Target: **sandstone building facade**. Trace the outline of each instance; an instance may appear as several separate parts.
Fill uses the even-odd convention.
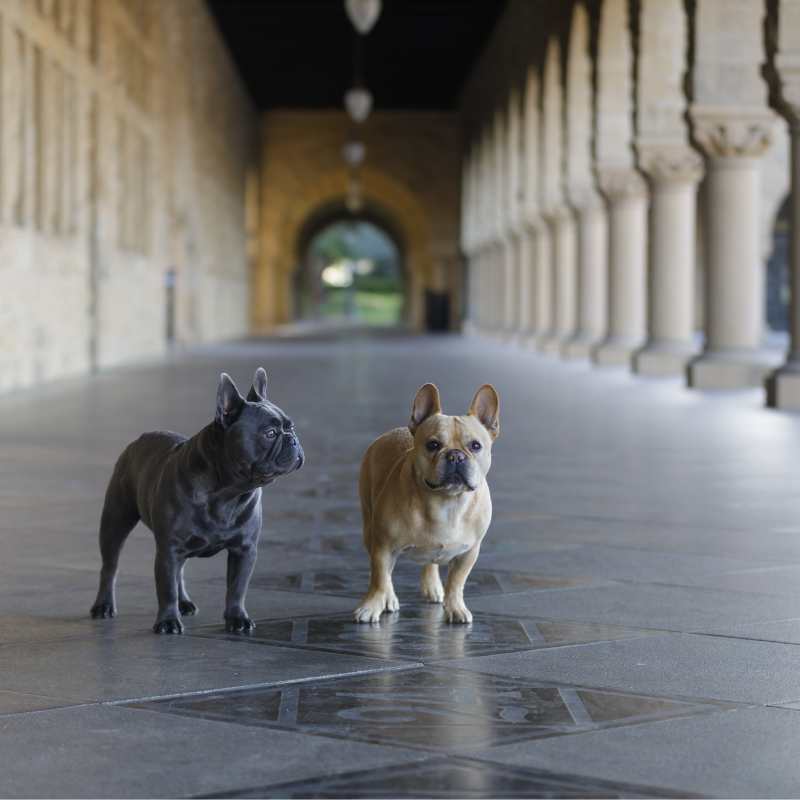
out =
[[[6,0],[0,6],[0,119],[0,242],[3,291],[0,297],[0,390],[163,353],[170,334],[183,341],[196,342],[242,335],[248,331],[249,273],[244,232],[246,175],[257,168],[257,116],[201,0],[162,3],[154,0]]]

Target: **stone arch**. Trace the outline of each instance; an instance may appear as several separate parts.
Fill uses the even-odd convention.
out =
[[[305,184],[302,191],[283,203],[280,209],[273,209],[269,222],[270,238],[262,241],[259,263],[254,280],[253,315],[256,332],[266,332],[274,321],[278,323],[288,322],[293,304],[293,277],[300,251],[304,226],[325,208],[343,204],[348,180],[347,170],[344,166],[330,171]],[[422,329],[424,320],[424,288],[441,289],[447,285],[447,276],[443,273],[447,268],[434,250],[428,218],[423,206],[409,189],[385,173],[366,166],[361,173],[361,184],[366,209],[379,209],[380,216],[396,235],[402,247],[407,274],[407,320],[414,329]]]
[[[787,331],[789,327],[789,261],[790,215],[791,196],[787,195],[774,218],[772,230],[772,247],[766,266],[766,318],[769,328],[774,331]]]
[[[320,266],[312,259],[312,247],[317,236],[325,231],[343,223],[358,222],[367,223],[375,228],[393,245],[395,257],[389,261],[396,270],[397,287],[404,295],[397,322],[402,325],[408,323],[408,278],[406,266],[404,237],[395,227],[390,215],[374,202],[368,202],[356,215],[349,211],[341,199],[330,204],[322,206],[309,216],[299,232],[294,271],[292,275],[293,309],[292,318],[299,319],[307,318],[313,307],[308,306],[309,296],[321,287],[315,268]],[[307,305],[303,309],[304,299]],[[388,322],[379,324],[393,324]]]

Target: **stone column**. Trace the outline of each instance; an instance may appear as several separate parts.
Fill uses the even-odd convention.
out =
[[[561,346],[565,358],[585,358],[606,334],[607,318],[607,223],[602,199],[596,189],[592,167],[593,99],[589,17],[584,5],[580,3],[574,7],[571,21],[567,67],[566,118],[566,195],[575,216],[576,232],[574,240],[576,271],[575,334]]]
[[[641,0],[639,19],[639,51],[636,112],[637,116],[636,149],[639,167],[647,177],[650,190],[649,230],[648,335],[646,345],[634,356],[634,371],[646,375],[681,375],[694,352],[695,209],[697,184],[702,175],[702,158],[689,146],[684,79],[687,69],[687,20],[683,0]]]
[[[515,300],[516,304],[516,321],[517,341],[525,345],[527,334],[531,325],[530,307],[532,267],[531,254],[531,241],[528,231],[524,228],[519,232],[517,247],[517,291]]]
[[[498,337],[502,337],[506,329],[505,306],[506,287],[508,279],[506,238],[508,219],[507,196],[507,159],[504,118],[500,110],[494,116],[493,144],[494,148],[494,173],[495,191],[494,210],[495,214],[493,235],[494,243],[493,253],[494,257],[493,272],[494,305],[493,334]]]
[[[599,196],[592,195],[591,199],[585,199],[577,208],[577,259],[579,267],[578,284],[578,331],[571,341],[567,343],[564,353],[567,358],[588,358],[606,335],[608,327],[608,222],[605,208]]]
[[[627,366],[633,354],[643,343],[646,331],[646,295],[647,197],[644,179],[635,170],[604,171],[600,176],[600,185],[607,202],[608,212],[609,316],[607,337],[593,352],[594,362],[600,365]]]
[[[538,350],[545,350],[549,347],[554,335],[554,291],[551,225],[542,217],[534,229],[534,237],[535,251],[534,258],[536,267],[533,288],[536,326],[535,345]]]
[[[693,84],[694,90],[690,116],[695,140],[706,156],[706,237],[707,259],[706,292],[706,338],[704,352],[688,365],[688,384],[700,389],[727,389],[760,385],[768,370],[768,360],[762,348],[764,309],[764,283],[759,234],[759,160],[770,144],[775,117],[766,105],[767,91],[760,74],[763,57],[763,17],[766,5],[748,0],[698,0],[696,9]]]
[[[520,232],[523,208],[522,176],[521,167],[523,161],[522,138],[520,134],[520,101],[518,91],[511,90],[509,97],[505,128],[506,136],[506,238],[507,253],[506,257],[507,277],[505,298],[506,310],[506,339],[517,340],[520,332],[519,297],[521,279],[520,268]]]
[[[473,155],[469,148],[462,162],[461,195],[460,244],[466,266],[464,272],[467,292],[465,302],[466,312],[461,322],[462,331],[468,334],[474,330],[474,306],[473,239],[474,235],[473,222],[473,207],[474,199],[473,176]]]
[[[651,200],[649,216],[649,267],[648,304],[649,312],[648,341],[634,356],[634,371],[640,374],[657,376],[682,375],[695,350],[694,338],[695,218],[697,184],[702,174],[702,162],[698,154],[687,148],[671,156],[661,149],[642,158],[642,167],[648,178]]]
[[[767,381],[767,404],[771,407],[800,411],[800,2],[796,0],[781,0],[778,10],[778,50],[775,60],[775,69],[780,84],[779,88],[780,110],[789,122],[791,142],[791,186],[789,267],[790,289],[790,347],[785,364],[771,374]]]
[[[527,76],[523,106],[523,121],[521,131],[521,148],[524,154],[520,172],[523,184],[521,219],[524,241],[522,261],[527,278],[527,289],[525,299],[521,301],[527,310],[526,325],[521,338],[524,344],[535,348],[541,334],[549,328],[549,317],[541,318],[540,313],[540,243],[538,234],[543,222],[540,214],[541,174],[539,169],[540,155],[540,83],[537,71],[531,67]],[[549,283],[546,288],[549,293]]]
[[[563,104],[561,79],[560,46],[557,38],[551,36],[546,50],[543,85],[541,132],[541,191],[543,215],[549,229],[541,244],[538,259],[542,291],[548,290],[548,294],[540,296],[541,308],[547,299],[550,305],[548,327],[541,332],[539,346],[543,351],[554,353],[574,335],[576,325],[574,221],[564,195]]]
[[[629,365],[633,354],[644,342],[646,330],[646,214],[647,194],[645,181],[635,168],[633,153],[632,98],[633,60],[627,0],[603,0],[600,19],[597,73],[598,93],[597,102],[596,169],[597,183],[606,201],[608,213],[608,265],[609,297],[608,330],[604,341],[594,349],[592,356],[597,365]]]

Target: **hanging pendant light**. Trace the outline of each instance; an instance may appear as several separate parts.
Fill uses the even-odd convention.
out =
[[[362,164],[366,155],[366,149],[363,143],[355,140],[351,140],[346,143],[343,148],[342,153],[344,160],[351,168],[355,168]]]
[[[345,0],[345,7],[349,18],[355,28],[360,34],[364,35],[368,34],[375,24],[380,16],[382,5],[381,0]]]
[[[350,117],[357,123],[363,123],[368,117],[372,108],[373,98],[369,90],[362,86],[354,86],[346,92],[344,99],[344,105]]]

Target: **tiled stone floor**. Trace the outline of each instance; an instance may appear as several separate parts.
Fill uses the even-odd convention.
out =
[[[800,418],[762,410],[759,391],[708,396],[684,391],[676,381],[639,381],[623,373],[562,364],[519,350],[467,339],[382,337],[237,343],[194,351],[154,363],[0,396],[0,796],[443,797],[538,797],[797,796],[800,781],[800,490]],[[138,528],[125,546],[118,589],[120,617],[109,622],[88,619],[99,562],[95,532],[106,480],[120,448],[145,429],[168,428],[192,434],[210,419],[217,375],[223,368],[244,384],[259,363],[268,368],[272,397],[293,415],[306,449],[307,467],[265,491],[265,534],[247,605],[259,624],[252,637],[226,636],[220,623],[224,590],[224,557],[189,562],[186,581],[200,610],[183,637],[157,637],[149,632],[155,610],[152,536]],[[377,626],[355,626],[348,619],[369,574],[360,539],[356,484],[359,458],[372,437],[406,420],[414,389],[427,380],[439,383],[447,411],[463,411],[478,384],[491,380],[502,393],[501,429],[490,477],[496,518],[466,593],[476,619],[471,627],[447,627],[440,608],[418,602],[416,566],[401,562],[395,581],[403,608]]]

